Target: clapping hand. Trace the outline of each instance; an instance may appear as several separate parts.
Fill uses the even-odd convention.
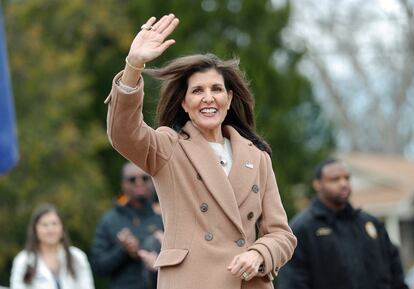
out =
[[[149,251],[142,249],[141,248],[138,252],[138,255],[144,263],[145,265],[149,270],[154,272],[158,270],[153,267],[158,256],[158,254],[157,253],[153,251]]]
[[[139,258],[138,257],[138,252],[140,248],[140,244],[139,241],[128,228],[123,228],[117,235],[117,237],[122,246],[129,256],[135,259]]]

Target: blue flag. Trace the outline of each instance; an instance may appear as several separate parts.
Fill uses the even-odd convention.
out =
[[[3,14],[0,6],[0,174],[4,174],[15,166],[19,158],[16,131],[16,126],[14,108],[8,66],[8,62],[6,46],[6,40],[3,22]]]

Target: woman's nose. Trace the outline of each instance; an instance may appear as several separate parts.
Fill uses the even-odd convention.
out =
[[[214,102],[214,98],[210,92],[207,92],[205,96],[202,99],[203,102],[209,104],[213,102]]]

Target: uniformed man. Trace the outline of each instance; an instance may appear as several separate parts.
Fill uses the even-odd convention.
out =
[[[291,221],[291,227],[298,240],[298,244],[291,261],[281,269],[278,279],[279,283],[278,289],[383,289],[409,289],[404,283],[404,278],[398,250],[391,242],[383,225],[379,220],[363,211],[353,208],[348,201],[351,193],[350,174],[346,166],[340,161],[336,159],[329,159],[322,162],[316,167],[313,186],[317,193],[317,197],[312,202],[310,206]]]
[[[141,245],[145,243],[145,239],[162,229],[162,221],[160,216],[153,211],[150,200],[153,200],[154,189],[152,181],[150,177],[138,167],[131,163],[127,163],[123,168],[121,181],[122,193],[118,198],[113,208],[106,213],[98,224],[92,250],[91,264],[94,271],[99,275],[109,277],[111,282],[111,289],[142,289],[155,288],[156,284],[150,284],[152,278],[151,274],[157,274],[148,269],[155,260],[153,252],[147,251]]]

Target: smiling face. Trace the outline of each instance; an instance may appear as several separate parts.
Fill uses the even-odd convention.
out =
[[[36,235],[40,245],[53,246],[57,245],[61,242],[63,235],[63,226],[61,221],[59,217],[56,213],[51,211],[47,213],[40,217],[37,223],[35,228],[36,232]]]
[[[205,71],[192,74],[188,79],[188,86],[186,94],[182,104],[183,109],[188,113],[189,117],[193,123],[200,131],[207,140],[213,142],[222,142],[222,137],[221,126],[226,116],[232,100],[232,91],[227,91],[224,82],[223,76],[214,69],[210,69]]]

